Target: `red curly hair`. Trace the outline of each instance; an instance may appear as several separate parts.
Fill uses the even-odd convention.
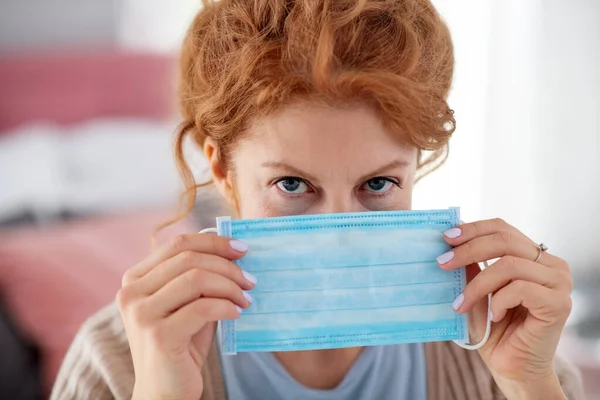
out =
[[[184,203],[182,217],[190,213],[195,201],[197,188],[206,184],[197,185],[183,154],[183,143],[187,136],[201,149],[207,136],[217,141],[219,158],[226,163],[232,147],[255,118],[267,115],[286,104],[300,100],[317,101],[333,105],[367,103],[379,114],[389,130],[419,149],[431,152],[427,158],[419,151],[419,175],[423,176],[443,163],[447,157],[448,141],[456,127],[453,113],[446,101],[451,84],[454,64],[453,47],[448,29],[429,0],[233,0],[205,1],[185,37],[181,54],[179,98],[183,121],[177,134],[175,150],[176,160],[186,187],[181,199]]]

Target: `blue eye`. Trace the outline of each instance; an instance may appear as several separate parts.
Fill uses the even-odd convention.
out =
[[[363,186],[367,191],[379,194],[386,193],[391,189],[393,185],[399,186],[398,183],[389,178],[381,177],[376,177],[367,181]]]
[[[276,182],[277,187],[282,191],[287,194],[302,194],[307,192],[308,186],[302,179],[293,177],[285,177]]]

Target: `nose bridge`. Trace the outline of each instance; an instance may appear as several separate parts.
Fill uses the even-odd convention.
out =
[[[343,213],[364,211],[364,207],[356,197],[353,190],[338,188],[327,193],[325,200],[323,204],[323,209],[319,212],[326,213]]]

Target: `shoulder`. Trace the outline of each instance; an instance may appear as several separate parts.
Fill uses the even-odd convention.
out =
[[[431,399],[444,399],[461,400],[466,399],[489,400],[502,399],[497,394],[493,377],[477,351],[468,351],[451,342],[435,342],[425,344],[425,351],[427,366],[427,374],[428,390]]]
[[[50,400],[78,400],[83,399],[106,400],[131,400],[135,379],[134,370],[129,343],[117,304],[113,302],[95,314],[82,325],[65,357],[54,386]],[[206,364],[202,371],[205,387],[202,400],[218,400],[225,399],[224,389],[217,347],[215,342],[208,355]]]
[[[100,400],[109,399],[130,399],[133,390],[134,378],[133,365],[129,345],[123,324],[117,305],[112,303],[98,312],[83,324],[66,355],[56,380],[51,396],[51,400],[66,400],[87,398]]]
[[[427,343],[426,348],[426,353],[428,377],[428,386],[431,391],[451,392],[457,395],[451,398],[460,399],[480,399],[501,400],[505,399],[496,384],[490,372],[477,351],[470,351],[463,349],[451,342],[442,342],[438,343]],[[585,397],[581,380],[576,368],[561,358],[557,356],[555,360],[555,369],[566,397],[571,400],[583,400]],[[440,392],[438,397],[432,398],[447,398]]]

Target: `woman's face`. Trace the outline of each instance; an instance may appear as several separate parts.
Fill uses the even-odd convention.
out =
[[[290,215],[410,209],[417,162],[417,149],[402,143],[387,131],[375,113],[366,107],[344,109],[302,104],[293,105],[283,109],[279,113],[257,121],[237,144],[231,156],[232,170],[227,170],[218,162],[213,141],[207,140],[205,152],[210,161],[215,183],[223,195],[238,207],[241,218],[255,218]]]

